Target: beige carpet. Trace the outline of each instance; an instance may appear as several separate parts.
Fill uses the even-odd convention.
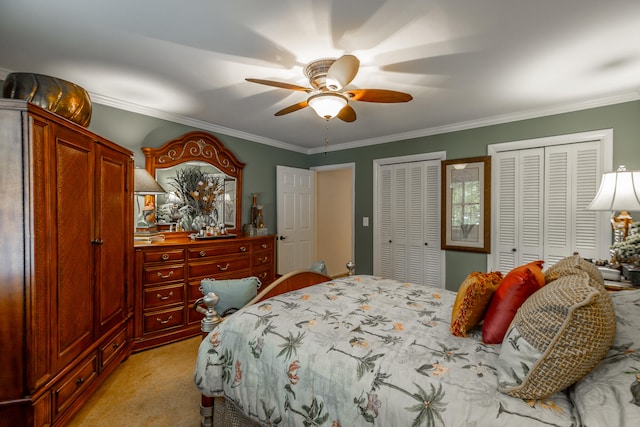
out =
[[[118,368],[102,385],[82,409],[71,421],[68,427],[198,427],[200,423],[199,409],[200,395],[193,382],[193,377],[200,337],[196,337],[134,354],[121,364]]]

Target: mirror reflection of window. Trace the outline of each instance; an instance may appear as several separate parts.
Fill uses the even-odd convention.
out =
[[[229,177],[213,166],[205,162],[189,161],[172,167],[156,169],[156,180],[168,193],[157,198],[157,224],[169,224],[177,230],[190,231],[195,231],[207,226],[220,225],[235,227],[235,178]]]

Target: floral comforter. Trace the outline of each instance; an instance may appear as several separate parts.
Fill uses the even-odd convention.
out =
[[[275,297],[239,311],[213,330],[200,346],[195,375],[195,383],[204,395],[223,396],[231,400],[247,414],[264,425],[295,426],[487,426],[577,426],[581,422],[567,393],[557,393],[544,400],[524,401],[497,392],[496,368],[500,347],[482,344],[479,331],[464,339],[453,336],[449,329],[455,293],[434,287],[415,285],[368,276],[353,276],[339,279]]]

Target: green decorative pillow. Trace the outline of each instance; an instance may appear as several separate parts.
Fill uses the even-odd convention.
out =
[[[323,274],[327,275],[327,271],[326,264],[323,260],[322,260],[315,262],[310,268],[310,270],[316,271]]]
[[[237,310],[241,308],[257,295],[257,290],[261,285],[260,280],[256,277],[250,277],[239,279],[212,279],[208,278],[201,281],[200,291],[205,295],[210,292],[214,293],[221,299],[215,308],[217,313],[222,316],[226,315],[226,311]]]
[[[572,268],[528,298],[518,311],[503,341],[499,359],[498,372],[499,391],[523,399],[540,399],[562,390],[579,380],[593,369],[606,354],[615,338],[616,328],[616,318],[610,295],[602,288],[590,284],[589,273],[578,268]]]

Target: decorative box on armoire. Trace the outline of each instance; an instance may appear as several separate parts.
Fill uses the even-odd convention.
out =
[[[133,153],[70,121],[22,100],[0,99],[0,228],[2,241],[0,248],[0,427],[64,425],[104,380],[130,352],[133,330],[133,235]]]

